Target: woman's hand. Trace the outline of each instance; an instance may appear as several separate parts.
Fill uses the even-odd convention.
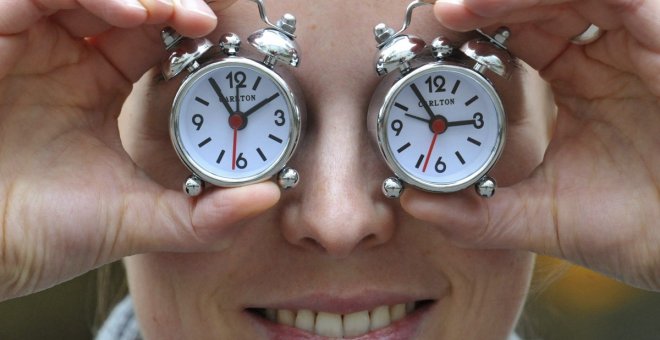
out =
[[[163,57],[164,50],[159,33],[161,26],[169,25],[185,35],[196,36],[207,34],[215,27],[217,18],[203,0],[4,0],[0,5],[0,218],[0,300],[35,292],[127,255],[150,251],[191,251],[222,247],[231,238],[229,225],[272,206],[279,198],[279,189],[271,183],[245,188],[207,191],[203,197],[196,200],[190,199],[179,190],[168,190],[153,181],[134,164],[125,152],[119,137],[117,117],[134,81]],[[229,5],[234,1],[214,1],[216,8]]]
[[[538,70],[551,86],[559,109],[554,133],[542,164],[525,181],[499,190],[493,199],[478,199],[475,194],[433,195],[411,190],[403,195],[402,204],[409,213],[423,220],[443,222],[437,225],[454,241],[468,247],[525,249],[561,257],[607,274],[630,284],[647,289],[660,290],[660,1],[596,0],[462,0],[436,2],[435,14],[449,28],[465,30],[506,24],[513,32],[508,44],[513,53]],[[607,31],[600,39],[588,45],[574,45],[569,40],[585,30],[592,23]]]

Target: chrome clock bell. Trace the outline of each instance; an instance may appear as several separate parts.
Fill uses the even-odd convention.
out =
[[[269,179],[278,173],[278,183],[284,189],[295,187],[299,177],[297,171],[285,166],[293,154],[300,139],[305,111],[302,94],[296,82],[283,65],[295,67],[301,62],[295,38],[296,20],[292,14],[285,14],[275,25],[268,20],[262,0],[250,0],[257,4],[261,19],[268,26],[249,36],[247,40],[254,50],[245,52],[241,47],[241,39],[235,33],[228,33],[222,36],[217,46],[206,39],[188,39],[169,28],[162,31],[162,38],[170,55],[164,62],[162,68],[164,79],[169,80],[185,71],[189,73],[182,83],[174,99],[170,120],[170,134],[175,149],[179,157],[192,174],[184,183],[184,191],[191,196],[200,195],[205,183],[223,187],[241,186]]]
[[[487,198],[495,194],[496,181],[487,175],[500,156],[505,142],[506,120],[502,102],[487,76],[491,73],[508,78],[515,60],[504,46],[510,33],[507,28],[500,28],[493,38],[479,31],[479,38],[468,41],[456,50],[452,42],[443,37],[438,37],[429,46],[423,39],[403,33],[411,24],[413,9],[436,2],[416,0],[408,6],[403,26],[398,32],[384,24],[378,24],[374,31],[379,50],[376,60],[376,70],[379,76],[384,76],[374,94],[369,107],[368,127],[388,165],[395,175],[385,180],[382,188],[385,195],[392,198],[399,197],[405,185],[410,185],[429,192],[448,193],[459,191],[474,185],[479,195]]]

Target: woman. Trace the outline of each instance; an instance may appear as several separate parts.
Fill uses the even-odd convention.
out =
[[[660,144],[658,69],[660,45],[657,2],[547,1],[532,5],[517,1],[438,1],[433,11],[445,26],[461,31],[503,22],[512,28],[511,50],[549,80],[559,110],[551,141],[548,137],[555,111],[532,70],[519,70],[511,81],[496,81],[508,113],[510,128],[506,150],[494,173],[504,188],[491,200],[478,199],[470,192],[436,196],[408,189],[400,202],[383,199],[378,186],[389,173],[368,138],[364,122],[366,106],[378,80],[372,69],[375,46],[371,30],[378,21],[399,24],[405,4],[397,1],[304,3],[291,0],[266,3],[272,13],[294,12],[304,64],[295,72],[304,92],[310,117],[305,136],[292,163],[304,177],[298,188],[281,194],[272,183],[208,192],[195,201],[180,193],[180,181],[186,173],[171,148],[166,129],[170,102],[177,83],[153,83],[154,73],[146,75],[125,103],[132,84],[163,55],[156,28],[136,25],[168,23],[187,36],[206,35],[217,21],[203,2],[81,2],[45,1],[2,4],[2,122],[3,224],[1,297],[8,298],[34,292],[121,257],[138,254],[126,259],[130,290],[144,338],[309,338],[315,335],[379,338],[505,338],[510,335],[525,298],[533,261],[532,251],[560,256],[649,289],[659,289],[658,160],[655,151]],[[219,18],[211,39],[228,30],[243,36],[261,27],[252,2],[211,2]],[[459,42],[470,36],[447,31],[428,9],[416,11],[413,32],[428,41],[442,33]],[[593,22],[608,31],[597,41],[582,47],[569,42]],[[120,137],[116,120],[122,106]]]

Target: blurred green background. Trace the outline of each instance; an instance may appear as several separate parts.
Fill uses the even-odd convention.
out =
[[[526,339],[553,339],[605,340],[616,339],[655,340],[660,338],[660,294],[643,291],[629,287],[582,268],[574,266],[568,266],[554,259],[540,257],[538,269],[548,272],[548,268],[560,268],[561,276],[553,280],[551,284],[530,296],[520,331]],[[116,302],[125,293],[121,278],[121,264],[115,263],[101,273],[94,271],[74,280],[37,294],[0,303],[0,340],[62,339],[91,339],[102,315],[97,315],[97,304],[107,305]],[[108,282],[106,277],[108,269],[116,280],[102,287],[102,300],[98,299],[98,281]],[[543,274],[539,274],[536,285],[549,281]]]

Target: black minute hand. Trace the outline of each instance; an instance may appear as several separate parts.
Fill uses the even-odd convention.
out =
[[[235,113],[233,109],[230,106],[220,87],[214,78],[209,78],[209,82],[211,86],[216,93],[222,103],[230,115],[232,115]]]
[[[414,93],[418,99],[422,104],[425,110],[428,114],[430,118],[434,118],[435,116],[433,112],[428,103],[419,90],[416,85],[414,83],[410,85],[410,86]]]
[[[405,116],[421,121],[426,123],[430,123],[430,120],[410,114],[411,113],[406,113]]]
[[[269,103],[279,97],[280,93],[275,93],[275,94],[265,99],[254,106],[248,110],[244,113],[244,117],[246,117],[250,115]]]

